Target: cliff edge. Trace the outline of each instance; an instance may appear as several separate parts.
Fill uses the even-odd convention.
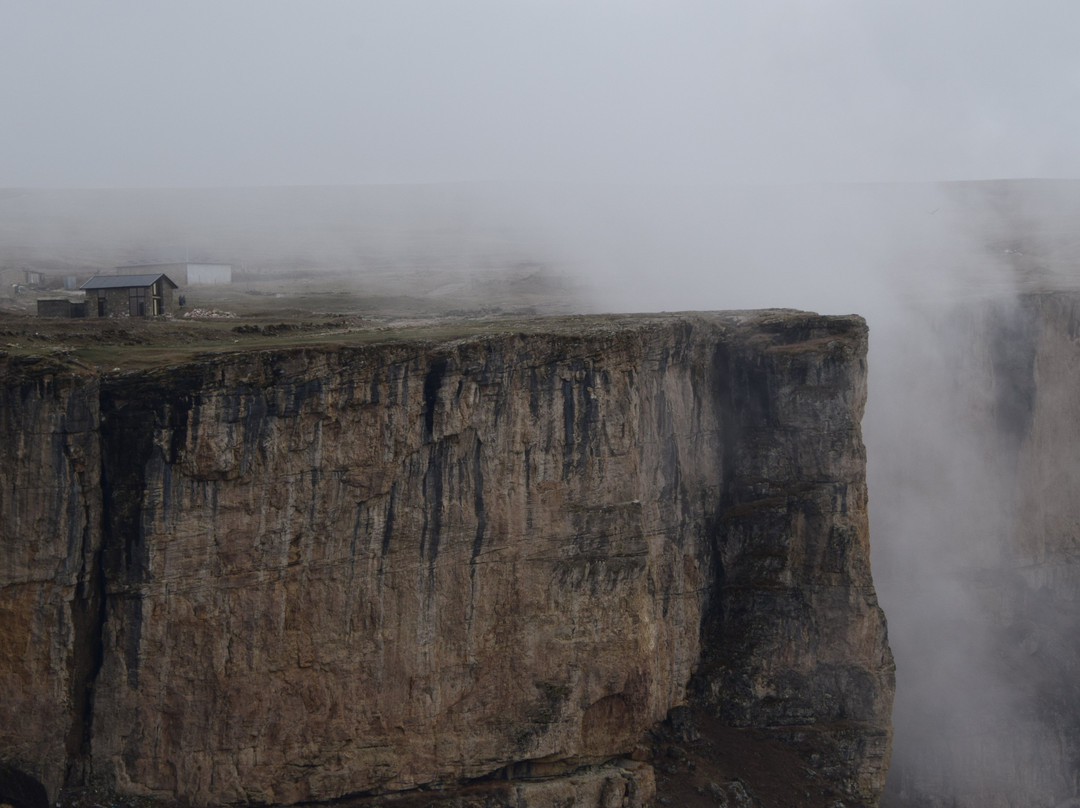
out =
[[[6,364],[0,394],[0,761],[10,773],[32,775],[52,797],[63,788],[91,785],[117,794],[199,805],[383,801],[423,794],[424,804],[463,804],[460,789],[491,783],[484,805],[645,805],[653,799],[655,776],[640,754],[643,734],[686,703],[731,727],[753,728],[792,746],[851,806],[877,804],[888,762],[894,669],[869,570],[865,454],[859,430],[866,392],[866,327],[861,318],[765,311],[576,319],[574,327],[457,340],[234,353],[171,367],[102,375],[24,359]]]

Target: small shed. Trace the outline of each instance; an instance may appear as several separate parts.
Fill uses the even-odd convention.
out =
[[[86,301],[77,301],[66,298],[38,298],[37,303],[37,315],[43,317],[81,318],[86,316],[87,306]]]
[[[87,296],[87,315],[93,317],[143,317],[170,314],[174,311],[174,290],[179,287],[164,273],[130,275],[96,276],[81,285]]]

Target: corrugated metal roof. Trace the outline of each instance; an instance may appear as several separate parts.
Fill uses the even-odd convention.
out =
[[[120,265],[114,268],[119,271],[141,269],[145,270],[157,267],[182,267],[186,266],[187,262],[181,261],[175,262],[153,262],[136,264]],[[125,274],[139,274],[137,273],[122,273]]]
[[[80,288],[85,289],[99,289],[141,287],[148,287],[155,283],[158,279],[162,278],[174,288],[178,288],[176,283],[162,273],[154,274],[121,275],[109,276],[95,276],[84,283]]]

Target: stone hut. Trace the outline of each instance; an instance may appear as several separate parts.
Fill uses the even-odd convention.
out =
[[[175,305],[173,291],[179,287],[164,273],[130,275],[96,276],[81,285],[87,296],[87,317],[143,317],[164,315],[173,313]]]

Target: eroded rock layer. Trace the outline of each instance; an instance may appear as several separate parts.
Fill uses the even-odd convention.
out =
[[[11,367],[4,386],[2,544],[0,689],[15,696],[0,702],[0,757],[56,788],[83,783],[197,804],[310,802],[449,786],[493,777],[566,775],[598,786],[581,804],[605,804],[616,782],[622,799],[648,803],[652,780],[630,763],[613,776],[593,767],[631,752],[643,732],[689,698],[733,725],[772,730],[806,750],[852,802],[876,802],[887,762],[893,667],[869,572],[864,453],[859,428],[865,397],[866,328],[862,320],[785,312],[586,319],[547,332],[488,336],[444,344],[408,343],[224,355],[177,367],[96,378]]]

